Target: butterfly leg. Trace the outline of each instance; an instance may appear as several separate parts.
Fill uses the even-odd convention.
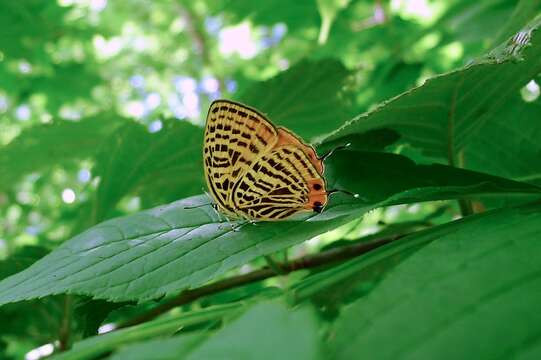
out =
[[[245,221],[238,223],[235,224],[231,222],[230,223],[231,226],[233,231],[237,232],[241,230],[240,229],[249,224],[253,225],[257,225],[258,222],[255,220],[245,220]]]
[[[220,220],[220,222],[227,222],[230,227],[232,231],[239,231],[242,226],[246,224],[245,222],[243,223],[236,223],[231,219],[224,214],[219,212],[216,205],[214,204],[213,203],[213,208],[217,214]]]

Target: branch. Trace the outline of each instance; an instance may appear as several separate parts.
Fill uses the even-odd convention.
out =
[[[230,289],[263,280],[280,275],[284,275],[298,270],[309,269],[344,261],[366,253],[393,241],[397,240],[405,236],[405,234],[400,234],[368,242],[359,242],[352,245],[332,249],[319,253],[302,257],[287,263],[276,263],[277,268],[281,270],[281,274],[277,274],[275,270],[269,267],[265,267],[246,274],[236,276],[212,283],[198,288],[186,290],[182,292],[175,298],[152,309],[145,313],[119,324],[117,328],[123,328],[143,323],[152,319],[174,308],[194,301],[202,297],[218,293]]]
[[[63,315],[59,331],[59,342],[58,349],[60,352],[68,350],[70,346],[71,321],[72,303],[72,296],[67,293],[64,297]]]
[[[454,89],[448,114],[447,150],[448,154],[448,162],[450,166],[462,168],[464,164],[459,164],[456,152],[455,145],[455,126],[456,104],[457,106],[459,88],[461,87],[464,81],[464,76],[462,75],[459,81],[456,85]],[[472,206],[470,201],[466,199],[458,199],[458,203],[460,208],[461,216],[465,217],[473,214]]]

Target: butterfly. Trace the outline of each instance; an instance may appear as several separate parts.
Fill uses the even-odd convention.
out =
[[[264,115],[255,109],[239,103],[227,100],[216,100],[210,105],[206,121],[203,150],[205,179],[211,196],[218,211],[229,217],[246,219],[252,221],[274,221],[286,219],[303,212],[312,211],[317,213],[321,212],[327,203],[329,193],[323,173],[324,169],[323,161],[325,157],[319,158],[313,147],[307,144],[298,136],[284,127],[277,127]]]

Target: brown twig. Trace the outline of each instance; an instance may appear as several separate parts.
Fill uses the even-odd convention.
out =
[[[68,350],[70,346],[71,323],[72,301],[72,296],[67,293],[64,298],[63,316],[59,331],[59,342],[58,349],[60,352]]]
[[[347,260],[366,253],[393,241],[400,239],[406,235],[396,235],[389,237],[380,239],[369,242],[358,242],[351,245],[332,249],[315,254],[306,256],[286,263],[279,263],[275,264],[281,269],[282,274],[277,274],[275,270],[269,267],[265,267],[246,274],[239,275],[209,284],[198,288],[186,290],[181,293],[175,298],[123,323],[119,324],[117,328],[123,328],[143,323],[152,319],[178,306],[186,304],[206,296],[237,287],[256,282],[279,275],[285,274],[304,269],[309,269]]]

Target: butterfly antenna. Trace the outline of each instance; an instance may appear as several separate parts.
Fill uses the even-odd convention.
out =
[[[330,150],[321,157],[320,160],[323,161],[333,154],[336,151],[345,149],[351,146],[351,143],[346,143],[348,144],[341,145],[334,148]]]
[[[351,192],[346,190],[340,189],[333,189],[327,191],[327,195],[330,195],[334,193],[343,193],[351,196],[355,198],[359,198],[360,196],[359,194]]]

